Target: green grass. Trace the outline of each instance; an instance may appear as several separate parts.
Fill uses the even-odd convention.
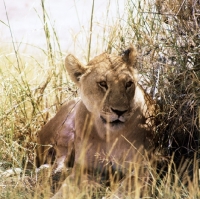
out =
[[[140,193],[143,192],[143,198],[181,198],[200,198],[199,181],[199,147],[200,93],[200,66],[199,53],[200,49],[199,30],[195,25],[199,23],[198,6],[189,1],[185,7],[187,15],[184,15],[179,0],[175,1],[175,8],[167,0],[164,5],[159,1],[146,3],[127,0],[123,18],[117,19],[111,25],[106,22],[99,22],[100,26],[104,26],[101,33],[95,34],[83,32],[84,36],[89,38],[87,46],[82,46],[86,60],[102,50],[120,53],[130,42],[136,45],[139,53],[138,64],[138,69],[141,75],[140,83],[145,87],[160,105],[160,110],[158,114],[159,124],[157,128],[157,135],[158,153],[164,157],[169,156],[174,157],[175,163],[170,159],[165,175],[161,178],[162,165],[159,172],[155,172],[155,167],[148,163],[147,169],[151,177],[141,190],[137,181],[133,182],[127,179],[121,186],[119,191],[127,198],[139,198]],[[35,140],[36,133],[56,112],[63,102],[77,96],[77,90],[69,80],[64,69],[63,61],[65,54],[61,51],[59,39],[54,28],[50,23],[51,19],[45,6],[45,2],[41,1],[43,14],[40,19],[45,22],[44,29],[48,49],[42,49],[38,46],[41,55],[23,53],[18,51],[12,35],[12,29],[7,22],[11,35],[11,46],[5,46],[0,53],[0,88],[1,94],[0,105],[0,198],[49,198],[51,189],[51,181],[47,174],[39,177],[34,170],[34,150],[36,145]],[[108,188],[95,186],[89,186],[80,190],[69,184],[70,198],[94,197],[98,198],[103,195],[111,196],[116,195],[118,191],[113,191]],[[2,177],[4,171],[14,168],[22,168],[22,174],[9,177]],[[92,16],[95,11],[95,3],[91,13],[90,31],[94,24]],[[170,148],[168,146],[169,141],[174,139],[179,143]],[[188,168],[185,162],[189,159],[194,160]],[[194,15],[189,15],[189,9],[188,5],[192,6]],[[180,165],[176,171],[172,172],[173,164]],[[194,175],[193,181],[188,178],[190,170]],[[79,45],[75,40],[74,46]],[[94,42],[103,44],[98,46]],[[125,186],[129,187],[127,192]],[[183,163],[180,162],[183,157]]]

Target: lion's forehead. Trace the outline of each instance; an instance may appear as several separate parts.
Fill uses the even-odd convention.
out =
[[[99,81],[118,82],[125,81],[134,80],[134,75],[129,70],[124,67],[113,68],[111,67],[96,67],[94,73],[98,77],[96,77]]]
[[[112,55],[112,54],[103,53],[101,54],[98,56],[97,56],[91,60],[89,61],[88,66],[94,65],[103,64],[111,66],[113,65],[113,66],[122,64],[123,63],[124,63],[121,56]]]
[[[113,81],[117,82],[120,81],[118,82],[123,81],[127,81],[133,78],[130,72],[128,71],[121,70],[115,73],[112,71],[108,71],[106,75],[107,81]]]

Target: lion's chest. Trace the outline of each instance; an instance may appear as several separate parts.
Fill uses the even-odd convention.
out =
[[[127,169],[129,163],[133,164],[135,160],[136,161],[138,154],[138,152],[134,146],[130,143],[125,140],[117,138],[111,142],[106,142],[106,140],[101,140],[95,137],[91,136],[87,139],[83,141],[80,137],[76,137],[75,145],[76,151],[75,160],[76,164],[78,164],[91,171],[93,171],[97,169],[99,170],[103,170],[104,169],[106,165],[117,165],[121,167],[126,167]]]
[[[142,154],[143,139],[143,135],[138,128],[136,134],[131,132],[132,136],[127,137],[120,134],[114,134],[117,136],[99,137],[99,126],[94,121],[87,110],[82,103],[80,105],[81,109],[77,111],[79,115],[75,122],[76,133],[75,140],[75,163],[85,168],[90,170],[103,169],[107,165],[111,164],[112,165],[119,165],[127,168],[129,163],[132,163],[138,159],[139,154]],[[106,131],[102,128],[100,133],[106,135]],[[130,129],[137,129],[131,126]]]

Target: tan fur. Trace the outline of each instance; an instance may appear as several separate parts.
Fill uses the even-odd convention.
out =
[[[62,169],[64,165],[66,162],[70,162],[71,155],[74,149],[74,138],[75,126],[74,122],[75,112],[74,107],[77,102],[74,100],[68,102],[63,105],[55,116],[38,132],[37,137],[37,144],[38,142],[37,150],[37,154],[36,163],[38,167],[46,163],[51,163],[53,157],[53,160],[56,153],[56,165],[57,169]]]
[[[120,169],[124,173],[130,166],[134,162],[143,161],[144,153],[149,151],[151,147],[152,133],[154,125],[153,123],[154,105],[150,97],[146,94],[138,83],[137,71],[135,67],[137,56],[135,48],[131,47],[120,56],[112,55],[105,53],[101,54],[89,62],[86,66],[82,64],[72,55],[67,56],[65,62],[66,68],[71,79],[75,82],[79,89],[81,99],[78,103],[72,102],[62,107],[60,111],[43,129],[39,134],[38,140],[40,144],[54,144],[58,154],[66,154],[65,158],[69,157],[68,150],[69,146],[74,144],[75,150],[75,165],[76,171],[75,175],[80,175],[76,168],[80,168],[90,174],[97,172],[103,173],[107,165],[110,164],[114,170]],[[65,120],[73,126],[70,127],[65,125],[63,132],[59,130]],[[73,128],[75,128],[75,136],[74,143],[69,139]],[[57,137],[64,135],[65,143],[59,141]],[[62,147],[59,146],[61,142]]]

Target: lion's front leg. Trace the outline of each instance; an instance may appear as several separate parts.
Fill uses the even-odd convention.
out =
[[[55,194],[51,199],[54,199],[67,198],[74,192],[76,193],[78,189],[79,185],[78,187],[78,181],[80,180],[77,180],[76,170],[76,166],[74,166],[73,170],[72,168],[72,173],[63,181],[60,187]],[[76,191],[74,190],[75,188],[76,190]],[[62,177],[63,179],[63,176]]]
[[[59,189],[62,183],[66,178],[66,177],[70,175],[72,168],[74,164],[75,153],[74,146],[74,132],[69,133],[69,130],[68,132],[68,136],[65,135],[63,136],[62,132],[61,135],[57,140],[57,144],[54,146],[56,151],[56,158],[53,166],[52,173],[52,177],[53,188],[52,190],[54,194],[55,192],[55,191]],[[62,129],[65,131],[66,131],[66,129]]]
[[[70,175],[64,180],[60,188],[51,199],[70,198],[78,198],[81,196],[79,195],[80,193],[83,198],[83,194],[87,199],[88,194],[94,194],[91,192],[87,192],[90,190],[94,191],[92,192],[98,192],[96,191],[102,189],[102,185],[103,186],[93,175],[89,174],[87,170],[83,169],[84,168],[77,164],[75,164]]]
[[[75,153],[73,139],[72,141],[67,143],[67,146],[59,145],[55,146],[56,154],[56,159],[54,165],[54,172],[58,172],[62,171],[62,169],[66,167],[69,168],[69,167],[73,167],[74,163]]]

